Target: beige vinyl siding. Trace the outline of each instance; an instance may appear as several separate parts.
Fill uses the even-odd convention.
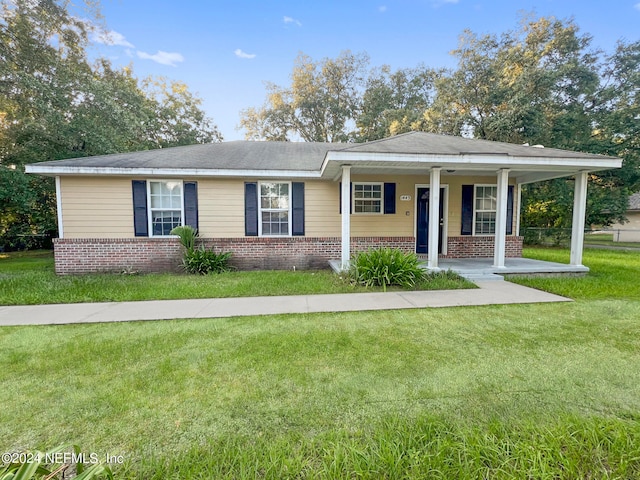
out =
[[[462,191],[462,185],[477,185],[481,184],[492,185],[497,185],[497,178],[494,176],[459,176],[451,175],[442,177],[441,183],[449,185],[448,225],[447,232],[449,236],[459,236],[461,232]],[[515,185],[515,180],[510,179],[509,184],[514,186],[514,210],[512,230],[514,234],[519,208],[517,194],[517,188]]]
[[[410,202],[400,202],[400,196],[406,194],[411,195],[412,200],[414,198],[413,187],[415,183],[413,177],[400,176],[359,175],[352,175],[352,183],[368,182],[391,183],[396,183],[396,214],[363,214],[353,213],[351,217],[351,235],[360,237],[377,236],[413,236],[413,230],[412,215],[406,216],[405,211],[413,212],[413,208],[409,209]]]
[[[339,202],[339,183],[331,181],[305,181],[305,236],[314,237],[339,237],[341,234],[341,217],[339,211],[340,207]]]
[[[126,238],[134,236],[133,223],[132,186],[130,178],[105,177],[61,177],[60,181],[61,191],[62,217],[65,238]]]
[[[351,236],[413,236],[413,193],[414,183],[413,178],[398,176],[373,176],[353,175],[352,183],[366,182],[389,183],[396,183],[396,214],[351,214]],[[306,236],[341,236],[340,191],[340,182],[314,181],[306,181],[305,186],[305,212]],[[400,202],[400,196],[405,194],[411,195],[412,200],[407,202]]]
[[[64,235],[68,238],[129,238],[134,237],[131,177],[62,177],[61,182]],[[198,181],[198,203],[200,236],[210,238],[227,238],[244,237],[244,179],[229,179],[185,178],[184,181]],[[396,182],[396,214],[351,214],[351,236],[414,236],[415,226],[416,185],[429,186],[429,176],[375,175],[352,175],[352,182]],[[341,236],[340,193],[340,181],[305,180],[305,235],[309,237],[337,237]],[[459,236],[461,227],[461,205],[462,185],[475,184],[496,184],[496,176],[466,177],[442,174],[441,184],[448,187],[447,236]],[[514,232],[518,206],[516,193],[514,199]],[[399,200],[404,195],[411,197],[409,201]]]
[[[198,207],[200,236],[208,238],[232,238],[244,236],[244,189],[245,181],[241,179],[198,179]]]

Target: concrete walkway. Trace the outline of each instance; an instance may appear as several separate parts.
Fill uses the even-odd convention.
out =
[[[566,302],[572,300],[508,282],[478,281],[479,289],[469,290],[425,291],[401,291],[382,293],[368,293],[284,296],[149,301],[66,304],[23,306],[0,306],[0,326],[43,325],[154,320],[193,318],[214,318],[257,315],[331,312],[368,311],[438,307],[552,302]]]

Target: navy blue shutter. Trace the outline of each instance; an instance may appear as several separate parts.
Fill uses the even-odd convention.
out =
[[[473,231],[473,209],[474,189],[474,185],[462,185],[462,198],[461,221],[461,235],[472,235]]]
[[[245,182],[245,236],[258,236],[258,192],[257,183],[253,182]]]
[[[184,182],[183,187],[184,185],[184,213],[185,211],[184,225],[188,225],[197,230],[198,228],[198,207],[197,186],[197,182]]]
[[[342,213],[342,184],[340,181],[339,186],[339,213]],[[352,197],[353,185],[354,184],[350,183],[350,203],[349,201],[350,209],[350,213],[352,213]]]
[[[134,222],[134,233],[136,237],[148,237],[148,232],[147,189],[145,180],[132,180],[132,187],[133,208]]]
[[[297,236],[305,236],[305,223],[304,182],[292,182],[292,235]]]
[[[507,207],[506,231],[506,235],[512,235],[513,231],[513,225],[514,203],[514,186],[508,186]]]
[[[384,214],[396,214],[396,183],[384,183]]]

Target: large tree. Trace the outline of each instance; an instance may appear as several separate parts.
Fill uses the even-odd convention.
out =
[[[451,53],[458,59],[458,67],[439,84],[438,98],[434,110],[457,119],[452,135],[462,133],[478,138],[518,143],[545,143],[561,148],[572,148],[578,141],[580,145],[592,134],[587,114],[598,86],[598,74],[597,55],[589,50],[591,37],[580,34],[577,26],[571,21],[565,22],[553,18],[524,19],[518,30],[506,32],[499,36],[491,34],[479,36],[468,30],[461,35],[459,47]]]
[[[128,68],[115,68],[104,58],[91,63],[85,54],[89,41],[88,32],[95,24],[71,14],[65,0],[0,0],[0,245],[9,248],[27,245],[34,235],[54,235],[56,230],[54,190],[51,179],[24,175],[24,164],[48,160],[137,150],[222,140],[218,130],[200,109],[201,100],[192,94],[184,84],[150,79],[141,83]],[[93,18],[95,11],[90,11],[84,18]]]
[[[372,71],[368,77],[362,99],[362,107],[356,121],[358,129],[357,134],[357,141],[371,141],[414,130],[420,130],[424,120],[423,115],[426,110],[432,106],[436,93],[436,85],[444,72],[422,66],[415,68],[399,69],[393,73],[388,65]]]
[[[246,131],[246,138],[251,139],[282,140],[290,140],[299,138],[306,141],[331,142],[348,141],[354,137],[354,120],[358,114],[361,102],[361,89],[369,60],[367,54],[355,54],[345,51],[336,59],[326,58],[320,61],[314,61],[309,57],[301,53],[295,61],[290,87],[281,87],[272,83],[267,83],[267,100],[261,108],[250,108],[241,112],[241,125]]]

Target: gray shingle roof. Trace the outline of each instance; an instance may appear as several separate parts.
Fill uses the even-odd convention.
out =
[[[328,151],[340,151],[358,153],[386,153],[454,156],[465,155],[505,155],[517,157],[546,158],[602,159],[611,157],[554,149],[533,147],[420,132],[412,132],[381,140],[359,144],[319,143],[307,142],[272,142],[238,141],[177,147],[135,152],[43,162],[34,165],[49,167],[159,168],[184,169],[269,170],[319,171]]]
[[[98,156],[43,162],[36,164],[40,166],[84,167],[133,168],[173,168],[251,170],[286,170],[315,171],[319,170],[327,151],[335,148],[335,144],[325,143],[233,141],[228,142],[185,146]]]
[[[342,151],[376,153],[417,154],[442,155],[507,155],[516,157],[553,158],[606,158],[599,155],[549,148],[544,148],[506,143],[421,132],[411,132],[380,140],[348,146],[342,149]]]
[[[632,194],[629,198],[629,210],[640,210],[640,192],[636,192],[638,193]]]

